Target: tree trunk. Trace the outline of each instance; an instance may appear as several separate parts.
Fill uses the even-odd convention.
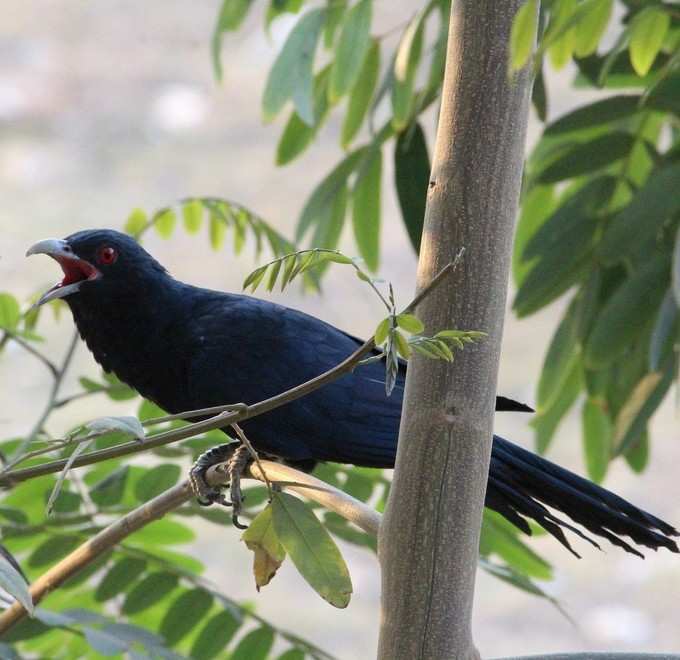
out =
[[[464,247],[465,253],[453,276],[425,299],[416,311],[430,333],[447,328],[485,331],[489,336],[457,355],[454,366],[416,356],[409,365],[394,481],[379,538],[379,554],[382,571],[382,621],[378,654],[380,659],[436,660],[444,658],[478,658],[471,634],[471,617],[481,521],[488,472],[500,346],[503,325],[513,229],[520,188],[530,83],[527,72],[508,78],[508,45],[512,20],[522,0],[454,0],[452,9],[442,102],[418,270],[419,290]]]

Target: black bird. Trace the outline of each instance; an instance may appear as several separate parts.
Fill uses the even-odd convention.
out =
[[[39,304],[61,297],[68,303],[82,338],[105,371],[112,372],[144,396],[171,413],[236,402],[251,404],[285,391],[333,367],[358,348],[360,341],[323,321],[284,306],[246,296],[201,289],[173,279],[159,263],[130,237],[108,229],[77,232],[63,240],[51,239],[36,243],[26,254],[46,253],[59,262],[65,277],[41,297]],[[381,468],[394,467],[406,367],[402,367],[392,397],[385,396],[384,365],[372,362],[304,397],[241,424],[256,450],[300,465],[326,461]],[[589,531],[632,553],[641,555],[623,536],[642,546],[678,551],[675,528],[611,492],[500,437],[494,436],[485,505],[530,535],[527,519],[531,518],[571,550],[562,528],[587,538],[581,531],[552,512],[560,512]],[[531,410],[507,398],[497,397],[496,410]]]

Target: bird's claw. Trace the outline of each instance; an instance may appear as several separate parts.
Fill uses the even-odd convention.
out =
[[[240,485],[240,480],[251,459],[248,450],[245,446],[234,443],[230,443],[211,448],[200,456],[191,468],[189,475],[190,484],[199,506],[209,506],[215,503],[233,507],[232,522],[238,529],[245,529],[248,527],[241,524],[238,519],[242,509],[243,496]],[[226,462],[226,473],[228,477],[230,496],[230,501],[226,498],[223,492],[224,486],[212,486],[207,483],[205,476],[207,470],[213,465]]]

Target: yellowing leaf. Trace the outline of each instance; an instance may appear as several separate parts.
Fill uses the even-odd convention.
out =
[[[241,537],[248,547],[254,554],[254,561],[253,568],[257,590],[269,583],[276,573],[285,558],[286,553],[279,540],[273,525],[272,506],[268,505],[255,518]]]

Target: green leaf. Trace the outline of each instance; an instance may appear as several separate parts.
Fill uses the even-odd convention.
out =
[[[554,258],[555,251],[563,249],[567,246],[571,234],[579,234],[579,238],[572,242],[581,247],[587,246],[597,227],[597,219],[600,212],[610,199],[615,190],[616,180],[612,177],[601,177],[593,180],[581,188],[559,206],[555,212],[541,225],[527,242],[522,256],[527,259],[538,257],[546,259]]]
[[[403,220],[413,247],[418,254],[422,235],[430,174],[430,162],[424,132],[420,124],[416,123],[413,127],[399,134],[394,152],[394,160],[395,183]]]
[[[286,13],[297,14],[303,5],[305,0],[269,0],[265,23],[266,32],[269,32],[270,24],[277,18]]]
[[[348,0],[334,0],[327,5],[327,16],[324,31],[324,47],[328,50],[332,50],[335,40],[337,30],[346,12]]]
[[[222,38],[224,32],[237,30],[245,18],[249,10],[253,4],[252,0],[223,0],[221,7],[212,37],[211,49],[212,53],[213,67],[217,80],[221,80],[223,73],[221,59]]]
[[[311,240],[311,245],[321,248],[334,249],[338,244],[344,225],[349,194],[349,190],[346,185],[340,189],[331,203],[317,220],[317,224]],[[348,263],[347,258],[343,255],[331,253],[320,253],[325,263],[319,263],[319,272],[323,271],[328,266],[328,262],[333,261],[341,263]]]
[[[368,111],[377,83],[380,66],[380,41],[374,40],[371,44],[364,59],[356,82],[351,90],[341,130],[341,146],[346,150],[358,132]]]
[[[582,16],[579,21],[574,40],[574,51],[577,57],[585,57],[595,52],[610,20],[614,3],[613,0],[586,0],[582,3],[585,12]]]
[[[276,534],[273,524],[272,506],[268,505],[255,517],[241,538],[254,554],[254,564],[253,568],[257,590],[269,583],[276,573],[285,558],[286,553]]]
[[[544,132],[544,136],[555,136],[603,125],[625,118],[631,117],[641,111],[640,104],[640,95],[615,95],[581,107],[561,117],[547,126]]]
[[[327,66],[314,78],[314,114],[315,120],[312,126],[306,123],[297,112],[293,111],[285,127],[277,146],[275,162],[280,166],[289,163],[302,153],[311,143],[328,113],[329,107],[327,90],[331,67]]]
[[[123,592],[134,582],[139,578],[146,569],[147,562],[144,559],[132,557],[123,557],[112,566],[98,585],[94,593],[95,600],[99,602],[104,602]]]
[[[402,358],[407,359],[411,356],[411,349],[409,344],[407,340],[403,334],[397,330],[392,333],[393,340],[399,354]]]
[[[545,580],[552,579],[552,571],[550,565],[519,539],[513,528],[509,528],[499,514],[485,510],[484,512],[480,544],[480,555],[485,556],[496,554],[517,570],[529,576]]]
[[[644,186],[637,192],[630,203],[613,219],[602,238],[598,251],[603,260],[610,262],[615,262],[636,251],[640,243],[645,243],[647,238],[655,236],[668,218],[680,211],[680,197],[677,193],[680,176],[680,162],[653,171]],[[630,239],[634,236],[635,240]]]
[[[7,551],[0,552],[0,587],[20,603],[32,617],[34,609],[32,598],[29,589],[28,584],[18,568],[18,564],[15,566],[8,555]]]
[[[576,4],[573,0],[555,0],[551,14],[550,24],[543,41],[542,47],[549,43],[548,53],[552,66],[557,70],[563,68],[570,60],[574,50],[576,39],[576,26],[579,16]]]
[[[264,660],[267,658],[274,641],[274,631],[269,627],[262,626],[250,632],[244,637],[240,641],[238,645],[230,655],[230,660]]]
[[[541,65],[537,67],[532,92],[531,100],[538,118],[543,123],[547,122],[548,108],[548,101],[542,62]]]
[[[544,360],[537,390],[537,405],[539,414],[552,406],[560,394],[573,368],[574,363],[578,358],[574,329],[575,313],[572,305],[565,315],[553,336]]]
[[[676,234],[672,260],[671,285],[676,304],[680,308],[680,227],[679,227]]]
[[[519,70],[526,64],[531,55],[534,45],[538,21],[538,13],[537,0],[528,0],[518,10],[513,20],[510,41],[510,64],[512,70]]]
[[[296,243],[300,243],[309,229],[322,218],[327,218],[327,207],[332,204],[334,199],[346,185],[348,178],[366,153],[366,148],[360,148],[347,155],[319,184],[308,199],[302,211],[297,225],[295,239]]]
[[[202,222],[204,209],[203,204],[200,199],[192,199],[184,202],[182,209],[184,225],[187,232],[191,234],[195,234],[200,230]]]
[[[303,121],[310,125],[314,124],[313,93],[313,63],[315,50],[326,13],[325,9],[317,8],[309,11],[301,18],[290,33],[268,76],[263,98],[263,115],[266,122],[274,118],[289,99],[293,99],[296,110]]]
[[[199,660],[208,660],[213,658],[225,650],[227,646],[240,626],[242,622],[235,618],[233,614],[227,609],[215,615],[207,622],[194,642],[191,649],[190,657]]]
[[[293,648],[286,651],[282,654],[278,656],[276,660],[305,660],[305,653],[302,649]]]
[[[122,466],[112,472],[92,487],[90,491],[90,495],[95,504],[101,507],[111,506],[119,503],[123,496],[124,491],[129,471],[129,466]]]
[[[150,574],[137,583],[133,589],[127,593],[122,606],[122,612],[127,615],[133,615],[147,609],[162,600],[167,596],[176,588],[178,580],[177,576],[168,572],[163,572],[159,571]]]
[[[648,433],[645,431],[634,444],[631,445],[624,455],[625,460],[634,472],[639,473],[643,472],[647,465],[649,458],[649,440]]]
[[[145,502],[162,493],[176,484],[180,476],[181,470],[178,465],[165,463],[146,470],[143,478],[137,480],[134,490],[136,498],[140,501]]]
[[[336,607],[344,608],[348,605],[352,591],[351,581],[347,567],[337,547],[328,533],[305,503],[298,499],[285,493],[274,493],[272,504],[274,527],[282,545],[303,577],[323,598]]]
[[[128,537],[131,544],[148,546],[153,549],[160,548],[170,545],[186,544],[195,540],[195,533],[191,528],[179,522],[167,518],[163,518],[152,522],[134,532]]]
[[[398,314],[396,318],[397,325],[408,332],[414,334],[418,334],[424,331],[424,325],[414,314]]]
[[[51,564],[61,559],[78,547],[81,542],[79,538],[74,536],[58,535],[47,539],[32,552],[28,559],[27,564],[33,568],[37,568]]]
[[[515,570],[508,566],[499,565],[480,558],[479,565],[483,570],[515,587],[533,595],[544,598],[549,601],[562,612],[566,616],[559,603],[525,575],[520,572]]]
[[[164,209],[155,214],[152,220],[156,231],[161,238],[168,239],[171,237],[175,227],[177,218],[173,209]]]
[[[213,603],[213,596],[201,588],[186,590],[177,597],[167,611],[158,630],[168,645],[173,646],[199,624],[211,608]]]
[[[680,310],[676,304],[671,288],[666,293],[660,307],[650,340],[649,353],[649,361],[648,366],[650,371],[658,371],[666,357],[673,352],[675,338],[678,336],[678,322],[680,319]]]
[[[553,186],[544,186],[538,185],[531,188],[521,202],[521,209],[514,240],[512,261],[513,277],[518,287],[522,284],[527,274],[535,263],[534,259],[525,257],[524,252],[527,243],[538,229],[555,210],[557,202]]]
[[[136,208],[131,211],[125,224],[124,229],[125,232],[135,237],[138,237],[147,224],[147,216],[144,210],[140,208]]]
[[[614,178],[602,177],[584,186],[559,205],[556,211],[541,225],[530,239],[526,239],[526,245],[522,254],[522,262],[537,258],[522,281],[512,307],[520,317],[533,313],[554,300],[579,280],[588,267],[594,246],[594,240],[598,227],[597,217],[609,200],[614,188]]]
[[[0,293],[0,327],[11,331],[15,329],[21,316],[19,304],[15,297],[8,293]]]
[[[386,340],[388,336],[391,326],[391,317],[387,317],[381,321],[377,327],[374,334],[374,342],[376,346],[382,345]]]
[[[610,457],[613,426],[608,414],[605,410],[603,402],[589,398],[584,404],[582,410],[583,449],[588,476],[597,483],[601,483],[606,474]]]
[[[598,137],[588,142],[576,144],[544,169],[538,176],[537,180],[542,183],[552,183],[579,176],[598,170],[625,157],[630,153],[635,141],[634,137],[628,133],[622,132],[613,132]]]
[[[667,32],[670,26],[670,15],[662,7],[651,6],[645,8],[636,15],[630,24],[630,38],[629,51],[631,64],[638,75],[643,76],[648,73],[663,44]]]
[[[604,305],[587,340],[584,351],[584,358],[587,368],[600,369],[607,367],[622,356],[642,330],[647,320],[652,316],[659,305],[667,287],[668,262],[661,254],[652,254],[645,265],[629,277],[611,296]]]
[[[381,210],[381,195],[382,153],[379,147],[372,150],[366,155],[366,159],[359,170],[352,194],[353,198],[353,212],[352,216],[354,233],[360,255],[365,261],[369,269],[373,271],[377,270],[379,262],[379,245]]]
[[[335,103],[351,89],[358,80],[363,62],[370,45],[370,32],[372,13],[372,0],[360,0],[346,13],[342,26],[338,43],[335,52],[335,58],[332,65],[329,89],[329,98],[331,103]]]
[[[537,453],[544,454],[548,448],[556,430],[564,416],[573,405],[581,390],[582,384],[582,365],[578,360],[573,363],[571,371],[564,383],[558,396],[554,401],[551,407],[544,412],[534,417],[530,424],[535,430],[535,440]]]
[[[422,53],[424,20],[427,15],[427,7],[419,12],[410,22],[403,34],[397,50],[394,62],[391,100],[393,112],[392,124],[396,131],[401,131],[408,125],[413,107],[413,90],[416,74]]]

